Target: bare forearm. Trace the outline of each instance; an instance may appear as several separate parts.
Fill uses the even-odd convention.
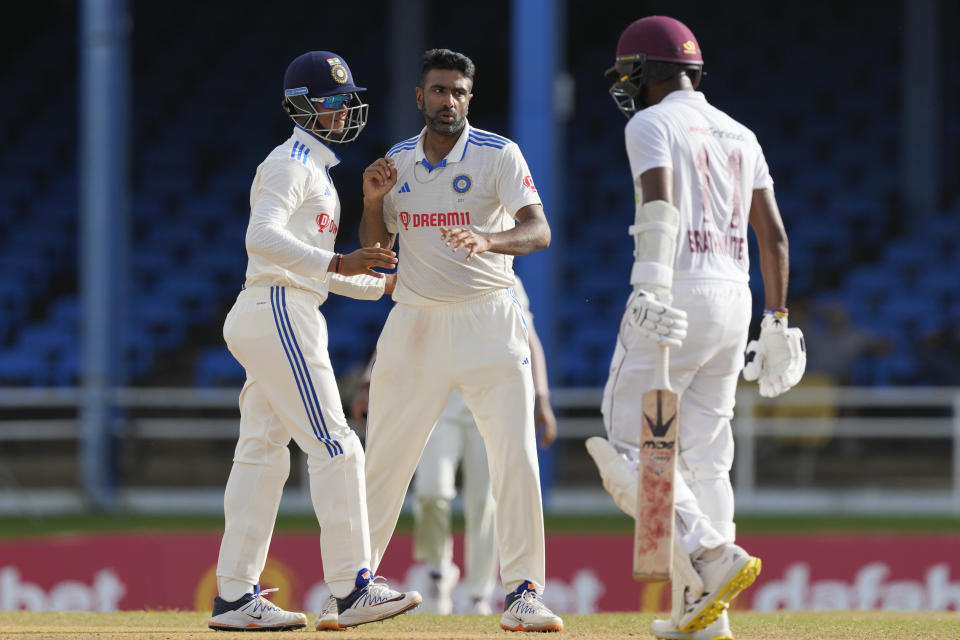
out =
[[[761,247],[760,254],[761,271],[764,287],[766,308],[786,307],[787,292],[789,277],[789,254],[787,237],[783,235],[782,237],[770,243],[765,247]]]
[[[529,334],[528,338],[531,354],[531,370],[535,394],[536,398],[544,398],[549,397],[549,387],[544,349],[540,340],[532,324],[528,324],[529,330]]]
[[[767,308],[786,307],[786,300],[789,275],[789,252],[787,235],[783,223],[773,192],[769,188],[753,191],[750,213],[750,224],[756,235],[759,251],[761,272],[765,291],[765,304]]]
[[[371,247],[378,242],[382,248],[392,248],[394,236],[387,231],[383,218],[383,199],[376,199],[364,198],[363,212],[359,227],[359,238],[362,246]]]
[[[545,219],[541,218],[532,218],[518,224],[511,229],[505,231],[486,234],[487,239],[491,242],[488,251],[508,255],[524,255],[534,251],[547,248],[551,240],[551,231]]]

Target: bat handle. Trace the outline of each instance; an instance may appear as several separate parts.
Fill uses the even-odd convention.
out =
[[[654,374],[655,375],[654,384],[654,388],[672,391],[669,380],[668,372],[669,370],[669,346],[660,344],[659,351]]]

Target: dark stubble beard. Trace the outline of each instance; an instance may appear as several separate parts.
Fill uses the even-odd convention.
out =
[[[442,109],[436,112],[435,116],[430,116],[425,110],[423,113],[427,126],[432,131],[443,136],[452,137],[460,134],[463,129],[465,124],[466,114],[458,118],[455,110]],[[444,123],[439,120],[440,115],[448,112],[453,114],[455,119],[449,124]]]

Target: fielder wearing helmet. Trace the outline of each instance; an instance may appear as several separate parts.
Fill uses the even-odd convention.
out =
[[[366,88],[356,86],[350,70],[343,58],[329,51],[312,51],[299,56],[290,63],[285,72],[283,107],[295,124],[325,141],[339,143],[346,143],[355,140],[367,123],[368,105],[361,101],[359,95]]]
[[[615,81],[609,91],[621,112],[628,118],[649,105],[643,94],[647,86],[667,79],[683,72],[688,73],[694,90],[699,84],[702,72],[703,62],[700,48],[691,30],[678,20],[665,16],[650,16],[635,21],[622,32],[617,45],[615,65],[604,73],[606,77]]]

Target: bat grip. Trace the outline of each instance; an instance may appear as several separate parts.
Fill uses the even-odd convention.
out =
[[[654,375],[655,375],[653,388],[672,391],[670,384],[668,375],[669,365],[669,346],[660,344],[659,350]]]

